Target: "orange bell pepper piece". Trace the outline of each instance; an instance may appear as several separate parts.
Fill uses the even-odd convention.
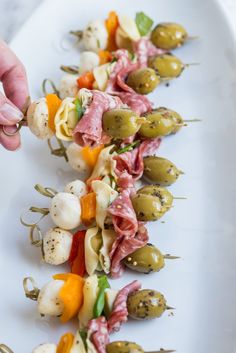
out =
[[[64,323],[68,321],[76,315],[81,307],[83,302],[83,293],[84,279],[76,274],[67,273],[65,274],[57,274],[52,277],[55,279],[62,280],[66,281],[65,282],[61,289],[59,293],[59,297],[63,303],[64,304],[64,308],[63,313],[60,319],[62,323]]]
[[[116,40],[115,41],[116,31],[119,25],[118,17],[115,11],[113,11],[109,13],[108,18],[105,22],[105,24],[108,34],[108,41],[107,50],[109,51],[113,51],[117,49]]]
[[[93,89],[93,84],[95,80],[93,73],[88,71],[81,75],[77,80],[77,83],[80,90],[82,88]]]
[[[111,61],[112,60],[112,56],[110,52],[107,50],[100,50],[98,54],[99,56],[100,61],[100,65],[106,64],[107,63]]]
[[[81,215],[82,223],[86,224],[84,225],[89,225],[94,219],[96,215],[96,193],[92,192],[91,192],[81,197],[80,202],[81,200]]]
[[[49,94],[45,96],[46,100],[46,104],[47,102],[49,116],[48,117],[48,125],[50,129],[54,132],[55,132],[55,126],[54,119],[55,121],[55,116],[60,106],[62,101],[58,97],[56,94]]]
[[[72,333],[65,333],[61,338],[59,343],[57,347],[56,353],[70,353],[71,348],[73,344],[74,336]]]
[[[84,147],[81,151],[82,156],[84,160],[88,163],[89,166],[93,168],[95,165],[97,161],[99,155],[101,151],[104,147],[104,145],[102,144],[100,145],[96,146],[98,147],[91,148],[87,146]]]

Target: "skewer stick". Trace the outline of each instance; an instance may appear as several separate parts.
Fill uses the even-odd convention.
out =
[[[63,71],[70,74],[77,75],[79,72],[79,67],[74,65],[68,66],[62,65],[61,64],[60,69]]]
[[[42,195],[46,197],[52,198],[58,193],[55,189],[48,187],[45,188],[39,184],[36,184],[34,187],[34,189]]]
[[[13,352],[9,347],[4,344],[0,344],[0,353],[13,353]]]
[[[162,257],[164,257],[164,259],[172,260],[179,259],[181,258],[178,256],[173,256],[169,254],[166,254]]]
[[[59,96],[59,92],[54,83],[51,79],[47,79],[47,78],[43,80],[42,85],[42,90],[45,97],[48,93],[48,92],[46,87],[48,83],[50,84],[53,91],[52,92]]]
[[[78,30],[74,31],[72,29],[69,33],[72,35],[76,36],[79,40],[82,40],[83,35],[83,31],[82,30]]]
[[[185,69],[187,67],[200,65],[200,63],[196,63],[198,62],[194,63],[188,63],[184,64]]]
[[[187,200],[187,198],[185,197],[173,197],[173,199],[178,200]]]
[[[62,142],[63,141],[59,140],[56,136],[56,139],[59,145],[59,148],[55,149],[52,147],[51,140],[49,139],[47,140],[48,146],[52,155],[54,155],[58,157],[64,157],[66,161],[67,162],[68,162],[68,158],[66,152],[66,148]]]
[[[40,290],[36,285],[36,284],[35,280],[31,277],[27,277],[23,279],[23,286],[25,293],[26,297],[32,300],[37,301],[40,291]],[[28,284],[29,281],[32,288],[33,289],[29,289]]]
[[[199,36],[187,36],[186,40],[196,40],[200,38]]]
[[[166,353],[177,352],[174,350],[167,350],[161,349],[158,351],[154,351],[144,352],[147,353]]]

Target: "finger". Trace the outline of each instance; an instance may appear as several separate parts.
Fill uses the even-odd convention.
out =
[[[20,134],[18,133],[12,136],[8,136],[4,134],[4,132],[1,126],[0,131],[0,142],[2,146],[8,150],[13,151],[19,148],[21,144],[20,138]],[[10,133],[14,133],[16,131],[17,127],[15,126],[9,126],[5,127],[5,130]]]
[[[12,103],[3,95],[0,92],[0,125],[14,125],[23,119],[23,113]]]
[[[1,55],[0,72],[0,81],[2,81],[4,90],[7,97],[21,110],[24,106],[28,96],[29,96],[28,86],[26,74],[25,69],[21,62],[16,56],[2,40],[0,40],[0,51]]]

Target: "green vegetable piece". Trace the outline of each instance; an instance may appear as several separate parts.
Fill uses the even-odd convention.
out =
[[[105,290],[108,288],[110,288],[110,285],[107,279],[107,276],[105,275],[98,277],[98,283],[99,291],[97,299],[94,306],[93,313],[95,318],[99,317],[102,313],[104,308],[105,302]]]
[[[135,21],[141,36],[144,36],[148,34],[151,29],[151,28],[153,24],[153,20],[149,17],[143,12],[138,12],[136,15]]]
[[[137,140],[132,143],[127,145],[123,148],[120,149],[116,152],[119,154],[123,154],[123,153],[131,151],[139,145],[140,145],[140,140]]]
[[[74,103],[76,107],[76,111],[78,115],[78,120],[80,120],[83,115],[85,111],[85,109],[83,108],[81,103],[79,99],[77,97],[75,101],[74,102]]]
[[[79,333],[81,337],[83,342],[86,349],[87,351],[87,341],[86,343],[87,337],[87,331],[83,330],[79,330]]]

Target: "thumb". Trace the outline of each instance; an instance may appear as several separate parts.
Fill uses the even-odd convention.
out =
[[[0,125],[6,125],[6,126],[10,125],[14,125],[16,124],[23,119],[23,113],[12,103],[1,93],[0,94]]]

